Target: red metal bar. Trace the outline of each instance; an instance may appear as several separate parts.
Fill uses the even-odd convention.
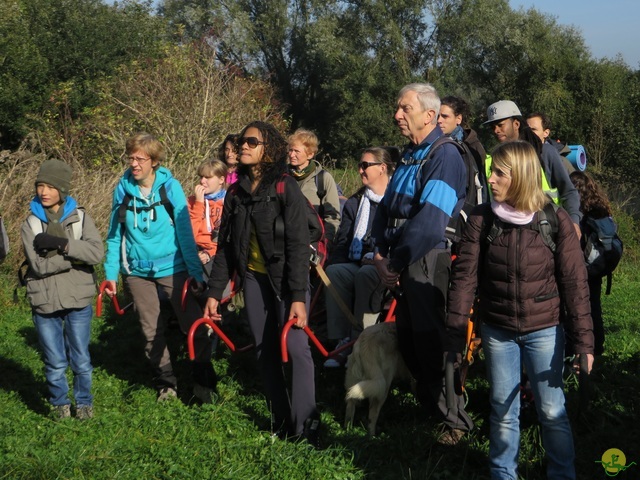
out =
[[[190,328],[188,335],[187,341],[190,359],[194,361],[195,357],[194,338],[195,332],[202,324],[206,324],[228,347],[233,352],[241,352],[248,351],[255,346],[252,344],[239,348],[237,348],[234,344],[225,334],[221,329],[218,323],[207,317],[202,317],[194,322]]]
[[[96,316],[100,317],[102,314],[102,300],[104,291],[110,282],[103,281],[99,288],[99,294],[97,298],[96,307]],[[122,315],[133,306],[132,302],[127,305],[123,308],[120,308],[118,300],[116,295],[112,295],[114,296],[110,297],[114,306],[115,314]]]
[[[187,297],[189,290],[189,288],[193,279],[193,277],[189,277],[185,280],[182,291],[181,303],[181,307],[183,312],[186,311],[186,307]]]

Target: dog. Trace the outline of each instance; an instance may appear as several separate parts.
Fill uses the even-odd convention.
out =
[[[387,397],[391,384],[394,379],[411,381],[411,375],[399,351],[398,344],[396,326],[394,322],[384,322],[365,328],[354,345],[352,354],[348,357],[345,383],[346,395],[345,399],[346,403],[345,428],[349,429],[353,423],[356,405],[362,400],[369,399],[368,433],[371,437],[375,435],[377,422],[381,408]]]

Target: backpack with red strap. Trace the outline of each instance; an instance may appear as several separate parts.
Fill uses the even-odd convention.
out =
[[[327,256],[328,248],[328,241],[325,235],[324,223],[313,206],[305,196],[305,202],[307,206],[307,214],[310,242],[310,264],[323,266]],[[275,248],[274,250],[276,255],[283,255],[285,246],[285,224],[283,215],[279,213],[275,221]],[[278,180],[275,185],[280,211],[286,203],[285,178],[288,174],[283,174]]]

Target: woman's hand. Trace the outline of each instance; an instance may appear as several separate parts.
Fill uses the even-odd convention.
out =
[[[205,187],[200,184],[197,184],[194,189],[195,197],[196,201],[204,204]]]
[[[573,366],[576,373],[577,374],[581,373],[580,372],[580,358],[582,355],[586,355],[587,359],[587,374],[591,373],[593,367],[594,359],[594,355],[592,354],[579,354],[575,357]]]
[[[296,316],[297,320],[295,326],[299,328],[303,328],[307,326],[307,318],[306,303],[297,301],[299,302],[292,302],[288,319],[290,319]]]
[[[209,298],[204,308],[203,316],[209,318],[215,321],[222,321],[222,315],[218,311],[219,301],[214,298]]]
[[[107,285],[104,290],[104,291],[109,297],[113,297],[116,294],[117,290],[116,282],[114,281],[107,281]]]

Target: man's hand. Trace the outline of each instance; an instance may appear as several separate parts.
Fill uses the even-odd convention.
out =
[[[292,317],[297,317],[297,320],[295,326],[301,328],[307,327],[307,318],[306,303],[297,301],[299,302],[292,302],[288,319],[294,318]]]
[[[374,263],[377,272],[382,282],[387,288],[392,289],[397,285],[399,278],[399,274],[395,272],[389,270],[389,259],[381,256],[379,253],[376,253],[374,257]]]
[[[203,316],[209,318],[215,321],[222,321],[222,315],[218,311],[219,301],[214,298],[209,298],[204,308]]]

